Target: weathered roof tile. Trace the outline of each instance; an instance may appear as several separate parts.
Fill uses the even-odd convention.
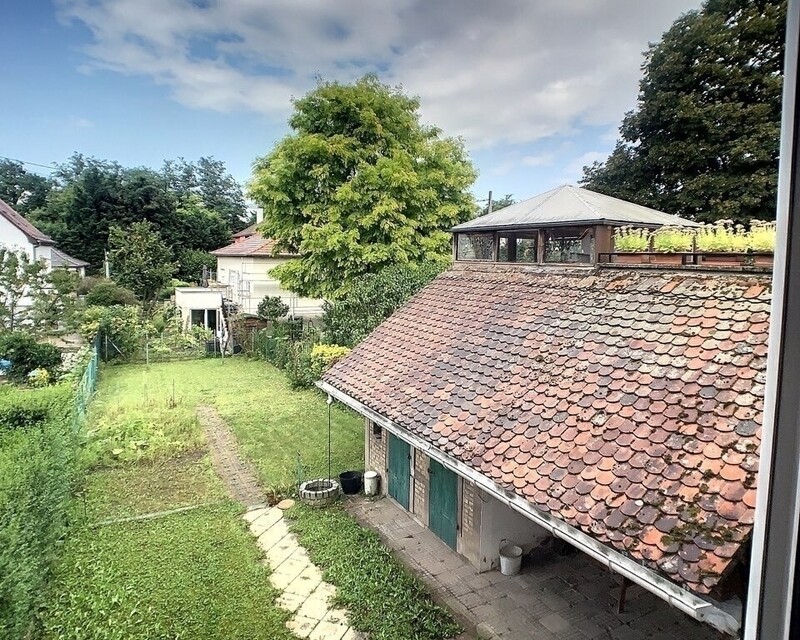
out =
[[[711,593],[736,557],[741,543],[750,535],[754,513],[771,283],[767,274],[599,270],[458,265],[432,282],[325,375],[325,381],[530,501],[534,507],[566,522],[698,594]]]

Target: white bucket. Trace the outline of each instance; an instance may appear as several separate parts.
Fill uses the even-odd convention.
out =
[[[363,476],[365,494],[368,496],[377,496],[379,489],[379,483],[380,477],[378,473],[374,471],[366,471]]]
[[[508,544],[500,548],[500,568],[503,575],[511,576],[519,573],[521,567],[522,553],[522,548],[513,544]]]

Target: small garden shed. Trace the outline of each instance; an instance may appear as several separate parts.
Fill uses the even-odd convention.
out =
[[[434,280],[323,376],[321,388],[366,417],[366,467],[382,474],[384,491],[482,571],[496,567],[501,541],[512,540],[527,550],[555,536],[697,619],[733,635],[739,627],[744,568],[754,516],[771,282],[769,269],[705,270],[697,266],[672,268],[599,264],[595,258],[617,223],[645,225],[622,213],[635,211],[655,224],[656,212],[625,203],[619,215],[609,210],[615,200],[569,186],[454,229],[455,267]],[[534,216],[560,201],[569,208],[559,221],[551,210],[541,221]]]

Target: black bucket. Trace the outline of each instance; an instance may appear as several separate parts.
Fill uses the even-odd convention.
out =
[[[339,474],[341,488],[344,494],[352,495],[357,494],[361,491],[362,483],[362,473],[358,471],[346,471]]]

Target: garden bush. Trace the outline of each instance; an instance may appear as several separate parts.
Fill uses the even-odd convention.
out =
[[[117,284],[111,280],[104,279],[91,283],[90,287],[85,294],[85,301],[88,306],[96,306],[107,307],[117,305],[136,305],[138,301],[135,294],[130,290]]]
[[[363,276],[354,282],[351,293],[334,302],[325,301],[322,321],[326,342],[352,348],[444,269],[443,265],[430,263],[421,265],[405,264],[387,267],[376,273]]]
[[[0,436],[0,578],[0,638],[24,638],[33,636],[36,615],[47,602],[52,575],[61,551],[60,542],[66,533],[71,493],[77,474],[77,440],[68,418],[72,395],[71,385],[65,383],[46,389],[22,389],[6,388],[0,394]]]
[[[28,374],[37,369],[47,370],[51,379],[56,377],[61,364],[61,353],[58,348],[50,344],[37,342],[36,338],[29,333],[21,330],[0,334],[0,360],[10,361],[11,365],[7,372],[8,379],[18,383],[27,382]]]

